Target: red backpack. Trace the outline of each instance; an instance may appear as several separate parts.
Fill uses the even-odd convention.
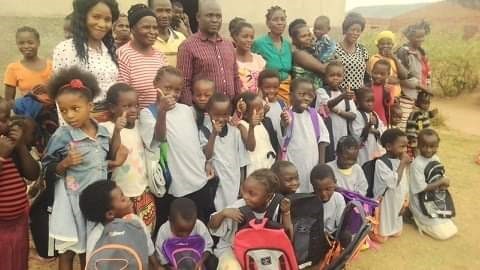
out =
[[[246,221],[246,225],[238,231],[234,239],[233,248],[237,259],[244,270],[296,270],[298,267],[294,249],[291,242],[282,226],[278,223],[272,221],[273,214],[284,196],[276,195],[268,207],[267,212],[264,219],[256,219],[251,209],[244,207],[239,209],[244,215]]]

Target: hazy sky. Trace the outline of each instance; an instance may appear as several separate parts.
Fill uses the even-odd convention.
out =
[[[423,3],[428,2],[436,2],[440,0],[346,0],[346,9],[347,11],[352,9],[356,7],[363,6],[381,5],[402,4]]]

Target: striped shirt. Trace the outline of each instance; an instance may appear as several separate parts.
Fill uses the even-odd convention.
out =
[[[417,138],[418,134],[422,129],[429,128],[431,124],[430,119],[433,118],[432,112],[420,110],[416,110],[412,112],[411,113],[407,121],[406,132],[408,137],[413,138]]]
[[[3,163],[0,170],[0,220],[12,220],[22,215],[25,211],[26,207],[28,207],[28,202],[26,190],[26,185],[16,166],[14,162],[11,158],[7,158],[5,162],[1,162]]]
[[[143,54],[134,49],[129,41],[129,43],[123,46],[117,50],[117,53],[119,65],[119,77],[117,81],[128,84],[136,90],[138,94],[138,102],[140,110],[156,102],[157,94],[154,88],[153,82],[157,72],[160,68],[167,65],[167,60],[164,54],[155,49],[149,54]]]
[[[178,53],[177,66],[183,73],[185,80],[185,90],[182,95],[181,99],[184,104],[192,105],[192,88],[193,78],[199,74],[203,75],[215,82],[216,90],[227,95],[232,99],[241,92],[241,84],[239,76],[234,47],[231,42],[223,39],[219,35],[215,40],[210,39],[200,32],[191,36],[180,45]]]

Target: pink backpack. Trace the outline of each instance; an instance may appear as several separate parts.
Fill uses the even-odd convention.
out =
[[[255,219],[252,211],[248,215],[244,215],[247,221],[247,225],[238,231],[234,239],[233,246],[234,252],[243,270],[294,270],[298,269],[297,262],[292,244],[285,231],[281,225],[268,219],[268,214],[261,220]],[[253,218],[248,218],[253,216]]]

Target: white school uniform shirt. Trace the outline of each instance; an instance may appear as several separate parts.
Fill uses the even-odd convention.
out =
[[[327,163],[332,169],[334,173],[335,177],[337,181],[337,186],[350,191],[365,195],[367,191],[368,187],[368,182],[366,178],[362,168],[358,164],[354,164],[351,168],[343,170],[338,168],[337,160]]]
[[[268,132],[261,122],[260,124],[254,127],[254,133],[256,144],[254,152],[248,151],[248,153],[250,162],[247,166],[247,175],[249,175],[255,171],[259,169],[270,168],[275,161],[275,152],[271,144]],[[249,123],[248,123],[242,119],[239,124],[243,126],[245,129],[249,130]]]
[[[228,250],[232,248],[233,242],[235,235],[238,230],[238,223],[229,218],[225,218],[218,228],[214,230],[210,229],[211,235],[216,236],[220,238],[215,250],[214,249],[214,254],[219,258]],[[235,208],[237,209],[246,205],[244,199],[240,199],[235,202],[231,205],[227,206],[226,208]],[[259,213],[253,212],[253,213],[257,219],[263,219],[266,213],[267,212]],[[278,220],[279,208],[280,204],[275,211],[273,216],[273,220]],[[218,213],[220,210],[212,215],[212,216]]]
[[[148,183],[145,165],[145,149],[138,128],[138,122],[137,120],[133,129],[125,128],[120,131],[120,134],[122,145],[128,149],[128,156],[123,165],[113,170],[112,176],[112,180],[114,180],[127,197],[137,197],[143,194],[147,187]],[[113,122],[105,122],[99,124],[106,127],[112,137],[115,125]]]
[[[216,209],[223,209],[227,206],[235,202],[239,193],[241,177],[240,168],[249,165],[249,160],[248,153],[242,140],[240,132],[236,127],[227,124],[228,130],[227,134],[223,137],[217,136],[215,140],[213,156],[211,160],[215,171],[219,179],[219,183],[214,201]],[[202,147],[206,146],[208,142],[208,138],[200,130],[199,134]],[[206,126],[211,133],[212,127],[210,123]]]
[[[102,234],[104,229],[104,225],[101,223],[97,223],[97,224],[89,234],[88,233],[87,242],[86,253],[87,261],[93,251],[94,251],[96,243],[100,240]],[[150,256],[154,254],[155,252],[155,248],[153,243],[151,239],[151,236],[145,224],[141,218],[134,214],[130,214],[123,218],[133,220],[139,223],[142,227],[145,233],[145,235],[147,239],[148,255]]]
[[[320,115],[318,115],[318,123],[320,130],[320,136],[317,141],[314,128],[310,114],[306,109],[303,113],[292,112],[294,117],[292,131],[292,137],[287,148],[287,159],[295,165],[298,171],[300,183],[300,186],[297,192],[304,193],[313,192],[313,188],[310,183],[310,173],[314,166],[318,165],[319,159],[318,144],[322,142],[327,144],[330,143],[329,137],[329,133]]]
[[[366,141],[362,143],[358,156],[357,163],[361,166],[368,161],[372,160],[377,156],[381,156],[382,153],[384,153],[384,149],[380,146],[380,141],[376,139],[374,134],[370,133]],[[366,125],[365,121],[360,111],[356,110],[356,119],[352,123],[352,134],[358,138],[360,138],[362,131]],[[378,124],[378,129],[381,135],[385,129],[385,127],[382,122],[377,116],[378,121],[379,125]],[[371,118],[371,114],[367,113],[367,121],[369,122]]]
[[[408,175],[409,173],[406,167],[403,173],[401,181],[398,183],[399,176],[397,172],[400,163],[400,159],[389,159],[393,166],[393,170],[390,169],[387,164],[380,160],[375,163],[374,186],[374,198],[379,199],[385,191],[385,193],[380,205],[380,222],[379,226],[380,230],[380,235],[385,236],[390,236],[401,232],[403,225],[403,219],[399,214],[408,193]]]
[[[340,224],[343,212],[346,206],[345,200],[343,196],[338,192],[334,192],[332,196],[328,202],[323,203],[323,210],[324,218],[323,216],[324,224],[324,231],[330,234],[332,234],[337,231],[338,227]]]
[[[409,207],[415,219],[421,224],[425,226],[434,226],[449,222],[450,222],[450,219],[435,218],[431,218],[423,214],[420,205],[418,194],[426,189],[428,185],[426,181],[424,171],[426,167],[431,161],[435,161],[440,162],[439,156],[435,155],[430,158],[426,158],[420,155],[418,155],[411,164],[410,168],[409,189],[410,201]]]
[[[269,110],[266,115],[266,117],[270,118],[274,128],[277,135],[277,139],[280,146],[282,146],[283,141],[282,141],[281,120],[282,107],[278,101],[274,101],[276,102],[269,102],[270,109]]]
[[[334,148],[336,151],[337,144],[340,138],[348,135],[348,121],[337,114],[332,112],[330,116],[332,123],[332,127],[334,143]],[[346,111],[346,104],[345,100],[344,99],[333,108],[343,111]],[[356,106],[352,99],[348,101],[350,108],[349,112],[356,113],[357,111]],[[331,91],[331,98],[329,99],[334,99],[341,95],[341,91]]]
[[[170,263],[169,262],[163,251],[163,246],[164,242],[168,240],[176,237],[171,230],[171,225],[169,221],[165,222],[159,229],[155,243],[155,247],[157,252],[157,255],[162,265],[166,265]],[[189,236],[193,236],[197,235],[204,239],[205,243],[205,247],[204,252],[208,252],[212,253],[212,248],[214,243],[212,238],[207,228],[204,223],[197,219],[197,220]]]
[[[196,123],[190,107],[183,104],[177,103],[173,109],[167,112],[166,117],[166,124],[167,132],[166,136],[169,149],[167,160],[172,178],[172,182],[170,187],[168,193],[175,197],[182,197],[197,191],[204,187],[207,182],[207,176],[205,170],[206,159],[200,145]],[[159,149],[160,142],[154,140],[154,135],[156,120],[149,108],[144,108],[140,113],[139,129],[143,141],[150,151],[157,153]]]

